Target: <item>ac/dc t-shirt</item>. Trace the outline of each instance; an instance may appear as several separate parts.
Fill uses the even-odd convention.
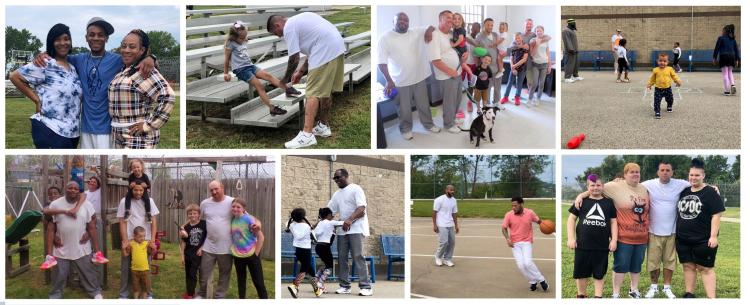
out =
[[[207,229],[206,228],[206,220],[201,220],[196,224],[192,226],[189,222],[183,226],[184,230],[188,233],[188,237],[182,239],[185,243],[184,253],[194,255],[198,252],[196,251],[201,248],[206,238]]]
[[[705,187],[696,192],[691,191],[691,187],[687,187],[681,192],[677,207],[678,211],[676,234],[678,240],[691,244],[697,244],[707,242],[710,237],[711,225],[711,218],[715,214],[725,211],[722,199],[713,187]]]
[[[573,204],[568,211],[579,218],[576,228],[576,232],[577,248],[584,250],[608,250],[611,233],[611,219],[618,217],[612,200],[608,198],[594,199],[588,197],[583,199],[580,210]]]

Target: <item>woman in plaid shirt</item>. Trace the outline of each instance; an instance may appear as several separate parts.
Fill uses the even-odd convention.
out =
[[[159,141],[159,130],[168,120],[174,104],[175,95],[171,87],[158,70],[154,69],[146,79],[142,77],[135,67],[149,54],[149,40],[147,34],[139,29],[135,29],[125,36],[121,44],[120,50],[124,65],[123,70],[115,76],[109,86],[110,114],[112,118],[112,131],[116,148],[138,149],[155,148]]]

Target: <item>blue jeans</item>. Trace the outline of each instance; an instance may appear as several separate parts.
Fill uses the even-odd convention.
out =
[[[247,82],[253,78],[254,78],[256,73],[258,69],[256,65],[250,65],[233,70],[233,72],[238,78],[244,82]]]
[[[79,137],[71,138],[64,137],[57,134],[40,121],[31,118],[31,129],[33,142],[36,148],[49,149],[75,149],[78,145]]]
[[[525,78],[526,70],[524,65],[521,66],[518,71],[515,75],[509,70],[509,76],[507,86],[505,91],[504,98],[509,96],[512,85],[515,83],[516,88],[516,92],[515,96],[520,97],[523,89],[523,85]]]
[[[619,242],[617,244],[617,249],[614,253],[613,271],[616,273],[640,273],[643,263],[645,257],[645,253],[647,249],[647,244],[626,244]]]

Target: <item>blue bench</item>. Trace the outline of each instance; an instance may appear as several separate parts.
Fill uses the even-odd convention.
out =
[[[578,60],[582,68],[590,68],[595,71],[601,71],[603,65],[607,68],[614,68],[615,57],[611,51],[603,50],[597,50],[595,51],[579,51],[578,56]],[[628,60],[630,64],[630,71],[635,71],[637,54],[637,51],[630,50],[627,53]],[[562,61],[566,61],[565,57]]]
[[[394,262],[405,262],[404,236],[388,235],[381,235],[381,241],[383,252],[387,259],[387,280],[391,280],[393,278],[399,279],[404,279],[404,274],[396,274],[392,273],[392,266]]]
[[[282,274],[281,279],[283,281],[290,281],[294,280],[299,271],[298,262],[296,258],[295,251],[293,244],[293,235],[290,233],[282,233],[282,240],[281,253],[282,261],[286,258],[292,259],[292,267],[293,269],[291,274]],[[376,278],[375,265],[375,256],[365,256],[366,263],[369,263],[370,278],[372,283],[374,283]],[[334,242],[331,248],[332,254],[334,258],[334,269],[335,270],[335,265],[338,255],[338,251],[337,242]],[[313,270],[317,270],[317,255],[313,250],[311,258],[311,265]],[[356,273],[356,266],[352,260],[352,265],[350,279],[353,281],[358,279],[358,275]],[[334,271],[327,279],[333,281],[338,280],[338,274]]]
[[[681,66],[688,67],[684,70],[691,72],[698,71],[719,71],[720,67],[713,64],[713,50],[682,50],[682,56],[680,60]],[[673,57],[672,49],[669,50],[656,50],[652,51],[651,58],[653,67],[657,67],[658,54],[663,53],[668,53],[670,65]]]

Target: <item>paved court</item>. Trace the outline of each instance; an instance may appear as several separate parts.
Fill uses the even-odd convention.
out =
[[[719,72],[688,72],[677,74],[683,81],[683,87],[673,87],[674,100],[674,113],[666,113],[666,102],[662,99],[662,119],[654,119],[653,104],[653,91],[645,93],[645,87],[651,72],[643,68],[630,74],[631,83],[615,83],[613,72],[598,72],[582,71],[581,75],[585,80],[570,84],[562,83],[561,142],[563,149],[570,138],[583,132],[587,136],[580,149],[740,149],[740,102],[741,86],[739,73],[734,74],[738,92],[736,96],[723,96],[722,80]]]
[[[555,268],[555,235],[545,235],[538,231],[538,226],[534,225],[535,230],[534,249],[534,261],[550,285],[548,292],[532,292],[528,290],[529,284],[517,268],[510,249],[502,236],[501,227],[502,219],[459,219],[460,233],[456,235],[456,247],[454,253],[455,267],[438,266],[434,265],[434,255],[437,244],[437,236],[432,230],[432,219],[423,217],[411,217],[411,293],[413,298],[555,298],[557,275]]]

